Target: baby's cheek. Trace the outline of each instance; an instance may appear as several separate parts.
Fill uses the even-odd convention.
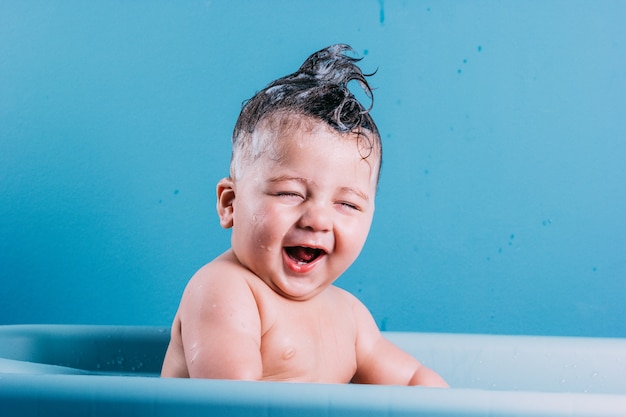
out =
[[[284,236],[284,232],[280,225],[271,222],[267,222],[265,218],[264,221],[255,223],[256,222],[252,222],[248,225],[252,234],[251,238],[252,244],[261,250],[268,251],[277,250],[282,247],[282,240]]]
[[[338,242],[338,246],[341,245],[341,249],[345,254],[348,257],[352,258],[352,260],[356,259],[360,253],[363,247],[368,234],[367,231],[360,228],[351,231],[345,234],[343,239]]]

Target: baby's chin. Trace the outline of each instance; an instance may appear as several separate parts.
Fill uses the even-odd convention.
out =
[[[316,285],[306,278],[290,277],[283,277],[281,281],[277,282],[274,280],[264,280],[269,287],[280,296],[291,301],[305,302],[314,298],[323,292],[332,285],[332,282],[326,282],[321,285]]]

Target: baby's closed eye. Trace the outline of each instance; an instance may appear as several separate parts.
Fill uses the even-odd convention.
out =
[[[298,203],[302,201],[304,201],[305,197],[300,193],[291,191],[283,191],[275,193],[275,196],[278,197],[288,203]]]
[[[336,204],[347,210],[356,211],[361,211],[361,209],[357,204],[349,202],[343,201],[341,201],[337,203]]]

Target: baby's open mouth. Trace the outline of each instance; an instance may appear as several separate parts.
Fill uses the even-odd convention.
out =
[[[310,263],[314,261],[325,254],[325,251],[321,249],[299,246],[294,246],[292,247],[286,247],[285,250],[286,254],[293,260],[301,264],[305,264]]]

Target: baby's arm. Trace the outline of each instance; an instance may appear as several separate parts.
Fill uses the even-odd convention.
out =
[[[181,336],[188,373],[191,378],[258,380],[262,379],[262,362],[260,350],[260,317],[254,297],[246,281],[241,278],[241,271],[233,271],[231,266],[226,262],[218,260],[202,268],[190,281],[183,296],[179,310],[181,329]]]
[[[378,384],[387,385],[419,385],[435,387],[448,387],[447,383],[435,372],[423,365],[416,359],[383,337],[370,313],[363,304],[356,300],[354,309],[358,327],[357,346],[357,370],[353,379],[354,383]]]

